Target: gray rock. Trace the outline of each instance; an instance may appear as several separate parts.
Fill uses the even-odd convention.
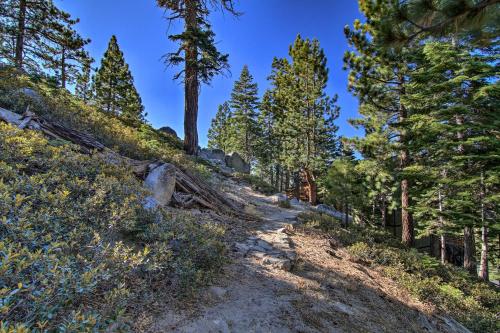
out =
[[[168,126],[166,126],[158,129],[158,130],[162,132],[170,135],[176,137],[174,138],[179,138],[175,130]]]
[[[272,245],[267,242],[263,240],[259,239],[258,241],[257,239],[257,243],[256,245],[262,248],[267,251],[269,251],[273,250],[273,249]]]
[[[315,210],[321,213],[340,219],[344,219],[344,214],[325,204],[320,204],[315,207]],[[348,217],[349,222],[352,222],[352,218],[353,217],[349,216]]]
[[[273,203],[278,204],[278,203],[288,201],[288,197],[284,194],[282,193],[279,193],[272,195],[270,198]]]
[[[227,292],[227,290],[221,287],[213,286],[209,288],[209,292],[213,297],[218,299],[222,299],[226,296]]]
[[[265,257],[262,262],[265,265],[270,265],[271,267],[287,271],[291,271],[291,263],[289,259],[278,258],[269,256],[270,257]]]
[[[232,168],[233,169],[237,172],[249,174],[250,172],[250,165],[246,162],[243,159],[237,152],[233,152],[226,156],[225,157],[225,161],[227,166]]]
[[[20,93],[28,97],[33,100],[37,101],[38,102],[42,101],[42,98],[38,92],[30,88],[25,87],[20,89],[19,92]]]
[[[290,204],[293,205],[299,205],[301,204],[299,200],[297,198],[293,198],[290,200]]]
[[[144,182],[145,187],[152,192],[152,199],[160,206],[165,206],[169,204],[175,189],[176,177],[176,173],[175,168],[172,164],[165,163],[155,168],[149,173]],[[149,197],[146,201],[150,201]]]
[[[207,159],[205,160],[225,162],[225,152],[219,149],[210,149],[204,148],[200,150],[199,155],[202,158]]]

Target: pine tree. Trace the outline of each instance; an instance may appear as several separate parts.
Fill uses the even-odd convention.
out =
[[[41,56],[44,67],[51,70],[55,73],[61,88],[66,88],[67,83],[71,84],[75,82],[80,70],[84,64],[90,57],[84,49],[85,46],[90,43],[90,39],[83,39],[74,29],[74,25],[78,23],[79,19],[73,20],[67,13],[59,12],[59,23],[52,28],[48,34],[47,52]]]
[[[62,86],[68,77],[72,78],[73,69],[72,61],[80,59],[84,52],[82,47],[90,41],[80,37],[71,27],[79,21],[72,19],[70,15],[56,7],[52,0],[1,0],[0,13],[0,32],[1,36],[0,57],[20,70],[31,72],[40,72],[40,63],[44,63],[49,68],[58,72]]]
[[[177,42],[181,45],[177,51],[166,56],[166,62],[171,65],[177,65],[184,63],[184,69],[174,78],[178,79],[183,75],[185,90],[184,149],[188,154],[193,155],[198,152],[198,134],[197,130],[198,102],[200,82],[209,83],[214,76],[220,74],[229,67],[227,54],[221,54],[217,49],[214,41],[215,36],[208,21],[210,9],[221,8],[233,14],[238,15],[234,9],[232,0],[157,0],[157,5],[173,13],[167,18],[171,21],[181,18],[184,22],[184,31],[180,34],[168,36],[170,40]]]
[[[255,158],[255,149],[257,145],[256,141],[259,136],[259,128],[257,122],[259,100],[258,102],[258,91],[257,84],[253,82],[253,78],[250,73],[246,64],[242,70],[240,77],[235,83],[231,94],[231,98],[229,102],[233,112],[230,123],[231,132],[230,139],[231,149],[239,153],[247,162],[251,163]]]
[[[110,40],[107,50],[102,59],[100,68],[97,71],[95,79],[96,101],[103,110],[117,116],[134,124],[144,121],[145,114],[141,99],[134,85],[134,81],[128,66],[125,61],[123,54],[118,45],[117,38],[113,35]]]
[[[281,145],[277,129],[277,115],[275,102],[273,99],[273,94],[272,90],[267,90],[264,94],[260,107],[260,112],[257,119],[257,125],[260,130],[260,136],[257,140],[257,143],[255,149],[255,154],[258,162],[256,167],[262,178],[271,184],[275,184],[275,171],[280,163],[279,158],[280,149]]]
[[[230,133],[229,122],[232,116],[228,101],[220,105],[214,119],[212,119],[211,126],[208,132],[208,147],[214,149],[214,148],[223,150],[225,152],[229,152],[229,137]]]
[[[400,49],[380,47],[378,37],[383,33],[380,21],[392,9],[390,1],[379,1],[375,7],[369,0],[361,8],[367,19],[367,23],[361,23],[358,19],[354,22],[354,30],[346,26],[345,31],[349,44],[355,48],[356,52],[347,52],[344,59],[346,67],[350,69],[349,78],[349,88],[360,100],[360,113],[364,117],[357,121],[359,125],[364,127],[369,131],[371,126],[370,122],[376,119],[386,121],[382,126],[386,132],[387,146],[391,148],[394,155],[398,154],[400,163],[398,176],[400,180],[402,220],[402,242],[410,247],[414,241],[414,225],[410,210],[411,185],[409,177],[405,170],[411,163],[408,147],[411,136],[404,124],[406,123],[411,107],[405,100],[406,90],[409,83],[408,78],[412,56],[414,52],[418,52],[418,46],[412,49],[398,48]],[[367,137],[358,141],[368,141],[372,138]],[[396,139],[398,144],[392,144]]]
[[[90,102],[94,97],[93,76],[93,72],[92,63],[95,61],[91,58],[87,58],[84,62],[83,66],[76,79],[75,95],[81,99],[86,103]]]
[[[495,163],[499,145],[499,140],[494,139],[493,128],[498,127],[499,118],[494,108],[494,81],[495,73],[494,61],[487,49],[479,51],[465,40],[452,39],[439,42],[430,41],[426,43],[418,68],[413,75],[413,83],[408,93],[415,105],[414,114],[409,121],[418,140],[414,140],[412,150],[417,152],[426,151],[417,161],[424,172],[419,178],[427,180],[420,185],[423,193],[417,198],[415,208],[424,224],[431,225],[437,220],[442,228],[445,220],[448,232],[456,233],[462,228],[464,239],[464,267],[474,275],[476,274],[475,243],[474,229],[480,226],[486,239],[483,243],[484,251],[483,257],[487,257],[487,244],[488,224],[496,213],[494,201],[487,204],[486,195],[488,188],[494,191],[495,186],[484,180],[491,176],[495,177],[498,170]]]
[[[328,70],[326,64],[326,58],[317,40],[302,39],[299,34],[288,52],[292,60],[291,64],[286,60],[275,60],[272,78],[277,102],[283,113],[279,118],[278,124],[282,145],[281,159],[288,170],[297,176],[300,172],[304,177],[308,185],[308,196],[310,203],[315,204],[317,200],[317,178],[327,170],[327,166],[333,159],[337,152],[338,147],[337,128],[333,121],[339,116],[339,109],[336,105],[336,96],[330,97],[325,94],[328,77]]]
[[[453,34],[457,36],[464,34],[478,42],[487,41],[498,36],[500,25],[500,5],[497,0],[476,0],[472,1],[454,0],[410,0],[394,2],[391,12],[386,14],[382,21],[385,30],[384,35],[385,43],[391,44],[398,43],[411,43],[415,39],[426,36],[443,37]],[[370,6],[376,6],[373,1],[364,1]],[[404,28],[400,29],[402,24]]]

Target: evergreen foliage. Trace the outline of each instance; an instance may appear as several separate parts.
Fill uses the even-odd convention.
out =
[[[94,85],[94,81],[92,64],[94,60],[89,58],[85,61],[83,65],[82,70],[78,75],[76,79],[75,91],[75,95],[81,99],[86,103],[94,99],[95,90]]]
[[[442,262],[446,261],[446,236],[451,235],[464,237],[464,265],[472,274],[476,275],[476,231],[481,227],[481,278],[487,279],[489,236],[498,234],[498,186],[493,184],[498,177],[498,154],[500,141],[494,131],[499,126],[498,105],[498,48],[490,23],[480,22],[486,33],[479,38],[471,24],[458,31],[448,24],[454,20],[472,20],[472,14],[464,14],[469,8],[464,2],[450,1],[408,1],[402,6],[438,6],[433,9],[456,8],[455,12],[446,14],[450,19],[443,19],[445,13],[431,15],[423,14],[422,19],[429,18],[429,28],[439,24],[442,29],[426,28],[415,34],[414,24],[406,21],[408,17],[395,15],[401,8],[401,3],[389,1],[360,1],[360,7],[366,17],[366,22],[355,21],[353,29],[346,27],[346,37],[355,50],[345,53],[345,63],[349,71],[349,88],[359,98],[361,118],[351,120],[352,125],[365,129],[365,137],[347,140],[363,157],[356,168],[366,189],[367,202],[373,203],[370,213],[370,205],[354,202],[360,215],[364,217],[375,216],[374,208],[379,207],[381,217],[386,206],[401,207],[403,212],[403,243],[412,244],[412,232],[411,213],[416,217],[418,235],[440,235]],[[410,43],[396,44],[390,41],[390,31],[399,31],[407,37],[414,33]],[[400,182],[398,187],[393,186],[396,179]],[[401,194],[401,200],[394,199]]]
[[[238,153],[250,164],[255,158],[255,149],[257,145],[257,138],[260,137],[257,121],[258,113],[258,91],[257,84],[253,82],[253,78],[250,73],[247,66],[245,65],[238,80],[234,84],[229,103],[232,110],[231,120],[229,124],[230,138],[229,149]]]
[[[145,114],[141,99],[134,85],[133,78],[128,65],[125,61],[123,54],[118,45],[117,38],[113,35],[110,40],[108,47],[101,61],[101,65],[97,71],[95,78],[96,101],[103,110],[111,114],[119,116],[123,119],[135,123],[144,121]]]
[[[220,53],[215,44],[215,35],[211,28],[208,19],[211,9],[220,8],[238,16],[233,6],[233,0],[157,0],[157,5],[172,13],[168,18],[171,21],[180,19],[184,21],[185,29],[181,34],[169,35],[169,39],[180,44],[179,49],[175,52],[167,54],[165,58],[167,65],[178,65],[183,63],[185,67],[174,77],[177,79],[183,77],[185,89],[184,146],[187,153],[194,156],[198,150],[198,134],[197,130],[198,104],[200,81],[208,85],[214,76],[222,73],[229,68],[228,55]]]
[[[232,115],[230,107],[228,101],[220,105],[214,119],[212,119],[211,126],[208,132],[208,144],[209,148],[216,149],[220,149],[225,152],[229,152],[230,142],[229,144],[230,136],[230,131],[229,122]]]
[[[41,71],[41,66],[55,75],[60,86],[65,88],[67,83],[73,83],[79,69],[89,56],[84,48],[91,40],[82,38],[73,28],[80,20],[72,19],[70,15],[56,7],[52,0],[2,0],[0,4],[0,58],[5,62],[14,66],[18,69],[37,74]]]

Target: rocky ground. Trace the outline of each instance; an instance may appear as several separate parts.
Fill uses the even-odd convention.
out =
[[[274,202],[275,198],[267,197],[231,180],[225,180],[220,189],[235,200],[245,203],[247,212],[257,217],[254,222],[241,225],[231,234],[240,236],[231,238],[232,261],[221,278],[191,305],[177,309],[169,308],[159,312],[159,316],[150,325],[148,332],[358,332],[468,332],[461,325],[450,319],[437,314],[432,307],[414,300],[391,281],[375,270],[350,261],[347,254],[341,249],[332,250],[328,240],[319,233],[303,230],[298,226],[297,214],[308,209],[306,205],[296,204],[289,209],[281,208]]]

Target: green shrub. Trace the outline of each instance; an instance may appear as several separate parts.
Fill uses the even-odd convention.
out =
[[[276,193],[276,189],[271,185],[259,177],[255,175],[239,173],[235,173],[235,177],[248,183],[251,187],[253,189],[264,194],[269,195]]]
[[[278,206],[282,208],[289,209],[291,208],[291,205],[290,200],[283,200],[285,201],[280,201],[278,202]]]
[[[127,168],[107,164],[98,157],[82,155],[70,144],[53,143],[34,131],[25,131],[0,123],[0,332],[28,331],[103,331],[116,318],[127,316],[132,309],[129,305],[143,301],[142,296],[156,284],[172,284],[173,289],[186,293],[205,283],[220,270],[224,262],[223,230],[216,226],[196,220],[186,214],[147,210],[142,207],[147,194],[140,183]]]
[[[161,160],[173,163],[183,170],[188,170],[202,176],[207,176],[207,168],[182,152],[182,144],[177,138],[154,129],[149,124],[142,124],[138,126],[132,126],[118,117],[102,111],[91,105],[87,105],[64,89],[57,88],[51,83],[42,78],[36,80],[26,76],[19,76],[18,72],[8,69],[0,69],[0,107],[22,114],[29,106],[29,110],[50,120],[59,122],[73,129],[85,132],[91,135],[108,147],[127,157],[142,160]],[[36,96],[24,93],[27,88],[34,91]]]

